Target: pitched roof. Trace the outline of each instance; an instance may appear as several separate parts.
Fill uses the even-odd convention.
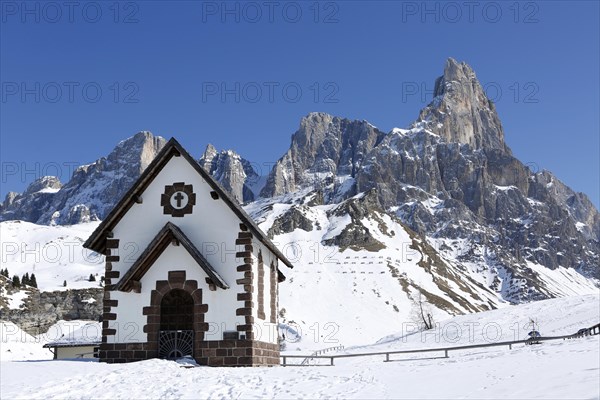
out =
[[[77,329],[71,331],[65,335],[50,342],[42,346],[45,348],[60,347],[68,347],[99,346],[102,339],[101,331],[102,333],[102,323],[98,322],[90,322],[85,324]]]
[[[185,248],[216,285],[226,290],[230,287],[212,266],[187,237],[181,229],[171,222],[167,222],[122,278],[114,287],[115,290],[119,290],[126,291],[132,289],[132,282],[141,280],[143,276],[169,245],[175,240]]]
[[[123,197],[82,246],[102,254],[106,254],[106,243],[107,235],[117,224],[141,194],[148,186],[173,156],[183,156],[219,196],[248,228],[258,240],[262,243],[288,267],[293,268],[291,263],[276,247],[242,208],[212,176],[199,165],[183,147],[179,144],[175,138],[171,138]]]

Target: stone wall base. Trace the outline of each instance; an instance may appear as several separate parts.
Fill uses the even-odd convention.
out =
[[[248,340],[222,340],[218,341],[205,341],[197,344],[200,354],[193,355],[199,365],[217,366],[272,366],[279,365],[280,361],[279,345],[275,344]],[[122,363],[139,361],[158,357],[157,347],[155,343],[139,342],[132,343],[104,343],[100,344],[99,361],[109,363]]]

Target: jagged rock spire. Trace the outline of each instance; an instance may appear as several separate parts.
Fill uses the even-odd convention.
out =
[[[253,168],[250,162],[244,159],[237,153],[231,150],[226,150],[219,152],[212,144],[208,144],[205,151],[199,161],[199,164],[217,180],[239,203],[243,203],[253,201],[255,196],[252,190],[252,186],[259,182],[259,176]]]
[[[493,102],[488,99],[472,68],[464,62],[459,63],[452,58],[447,58],[443,75],[435,80],[434,97],[431,103],[421,111],[418,119],[412,126],[423,125],[432,132],[439,135],[449,142],[457,142],[463,144],[468,144],[475,149],[494,149],[509,153],[509,149],[504,142],[504,132]]]

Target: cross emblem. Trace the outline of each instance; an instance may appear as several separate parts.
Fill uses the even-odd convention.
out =
[[[177,182],[172,185],[165,186],[165,191],[161,196],[161,207],[162,205],[164,214],[169,214],[174,217],[182,217],[187,214],[191,214],[196,198],[192,185],[188,185],[183,182]]]
[[[177,203],[177,208],[181,208],[181,201],[185,198],[182,194],[181,192],[177,192],[174,198]]]
[[[182,191],[177,191],[172,195],[170,200],[171,206],[175,209],[181,209],[185,207],[187,205],[189,196],[184,192]]]

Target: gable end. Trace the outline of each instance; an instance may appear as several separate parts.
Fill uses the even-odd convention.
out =
[[[175,139],[171,138],[120,201],[96,229],[82,246],[102,254],[106,254],[106,239],[111,236],[111,231],[134,204],[143,201],[141,194],[148,186],[173,156],[177,157],[183,156],[217,194],[217,198],[221,198],[236,215],[240,220],[255,236],[261,242],[280,260],[289,268],[294,268],[291,263],[268,238],[244,210],[240,206],[210,174],[203,169]],[[280,271],[279,279],[285,279]]]
[[[114,290],[123,291],[139,290],[138,286],[141,279],[167,247],[174,242],[184,247],[192,257],[205,272],[214,284],[223,289],[228,289],[229,285],[225,281],[180,229],[175,224],[168,222],[159,232],[126,273],[123,277],[113,288]]]

